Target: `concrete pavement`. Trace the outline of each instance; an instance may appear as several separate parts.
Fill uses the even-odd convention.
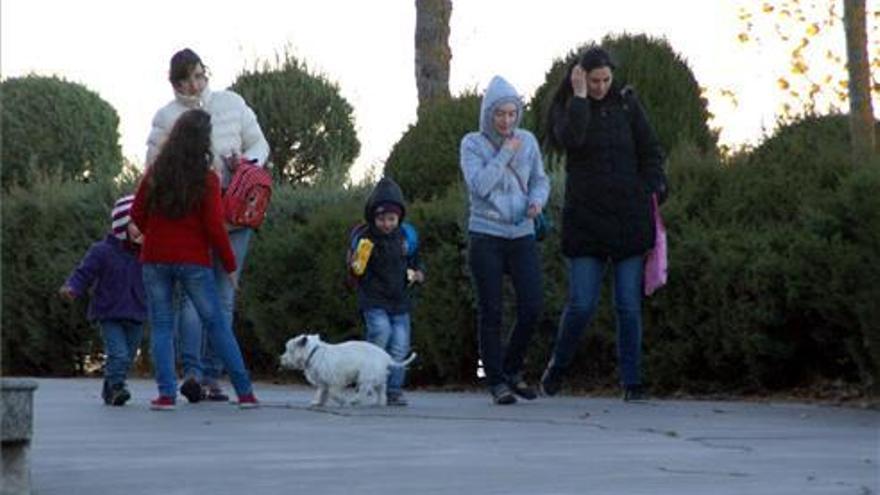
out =
[[[99,379],[41,379],[35,398],[35,429],[31,453],[33,486],[37,495],[76,494],[345,494],[677,494],[880,494],[878,477],[880,412],[844,408],[797,404],[653,400],[639,405],[608,398],[559,397],[503,407],[491,405],[487,395],[475,393],[409,392],[410,407],[310,410],[306,406],[313,392],[305,387],[256,384],[255,391],[265,407],[245,411],[229,404],[205,403],[190,405],[181,397],[176,412],[152,412],[147,407],[156,390],[152,381],[132,380],[133,401],[120,409],[101,404]]]

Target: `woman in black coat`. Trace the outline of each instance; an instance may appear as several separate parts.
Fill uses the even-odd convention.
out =
[[[566,368],[570,365],[581,336],[590,322],[598,305],[604,273],[609,264],[614,275],[614,304],[616,316],[619,366],[625,401],[643,398],[640,370],[642,322],[641,313],[644,256],[654,243],[651,194],[657,194],[659,201],[666,198],[666,181],[663,169],[663,152],[641,104],[631,88],[622,86],[613,79],[614,63],[603,48],[591,47],[571,66],[556,93],[548,117],[548,138],[550,146],[566,153],[566,179],[562,226],[562,250],[569,262],[569,295],[560,323],[553,354],[542,377],[541,386],[547,396],[558,392]]]

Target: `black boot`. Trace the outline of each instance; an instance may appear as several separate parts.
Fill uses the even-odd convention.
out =
[[[106,378],[103,382],[101,396],[106,406],[111,404],[110,395],[110,385]]]
[[[124,382],[112,385],[110,389],[109,400],[108,404],[115,406],[122,406],[131,398],[131,394],[127,389]]]
[[[538,394],[533,387],[529,386],[527,382],[519,374],[511,375],[507,383],[514,394],[526,400],[532,400],[536,399]]]
[[[633,385],[624,385],[623,399],[625,402],[640,401],[646,401],[648,397],[643,386],[638,384]]]
[[[564,370],[554,366],[551,363],[545,370],[541,377],[540,388],[542,395],[548,396],[555,396],[560,391]]]

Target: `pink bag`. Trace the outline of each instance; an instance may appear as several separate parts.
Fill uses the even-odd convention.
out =
[[[652,194],[653,217],[656,233],[654,246],[648,253],[645,260],[643,281],[644,285],[644,294],[648,296],[652,295],[655,291],[666,284],[667,280],[667,239],[666,230],[660,213],[656,194]]]

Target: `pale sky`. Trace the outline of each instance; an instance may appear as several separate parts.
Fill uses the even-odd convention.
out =
[[[4,0],[0,9],[0,72],[4,78],[28,74],[57,75],[85,85],[113,105],[120,116],[121,143],[125,157],[141,164],[151,117],[174,96],[166,77],[171,54],[184,47],[192,47],[212,70],[211,88],[224,90],[242,70],[289,47],[296,56],[340,85],[341,93],[354,106],[355,124],[362,147],[351,174],[357,179],[371,167],[381,167],[394,143],[416,119],[417,96],[414,75],[415,0],[206,1],[30,0]],[[591,2],[583,0],[453,0],[450,43],[452,54],[450,86],[454,94],[469,88],[482,88],[495,73],[505,76],[528,99],[541,83],[553,60],[576,46],[609,33],[644,33],[664,37],[686,58],[707,95],[724,143],[734,145],[757,142],[763,129],[774,127],[776,77],[773,70],[787,61],[787,51],[741,45],[736,38],[742,27],[734,0],[620,0],[612,2]],[[734,91],[740,103],[736,110],[719,92],[723,89]]]

